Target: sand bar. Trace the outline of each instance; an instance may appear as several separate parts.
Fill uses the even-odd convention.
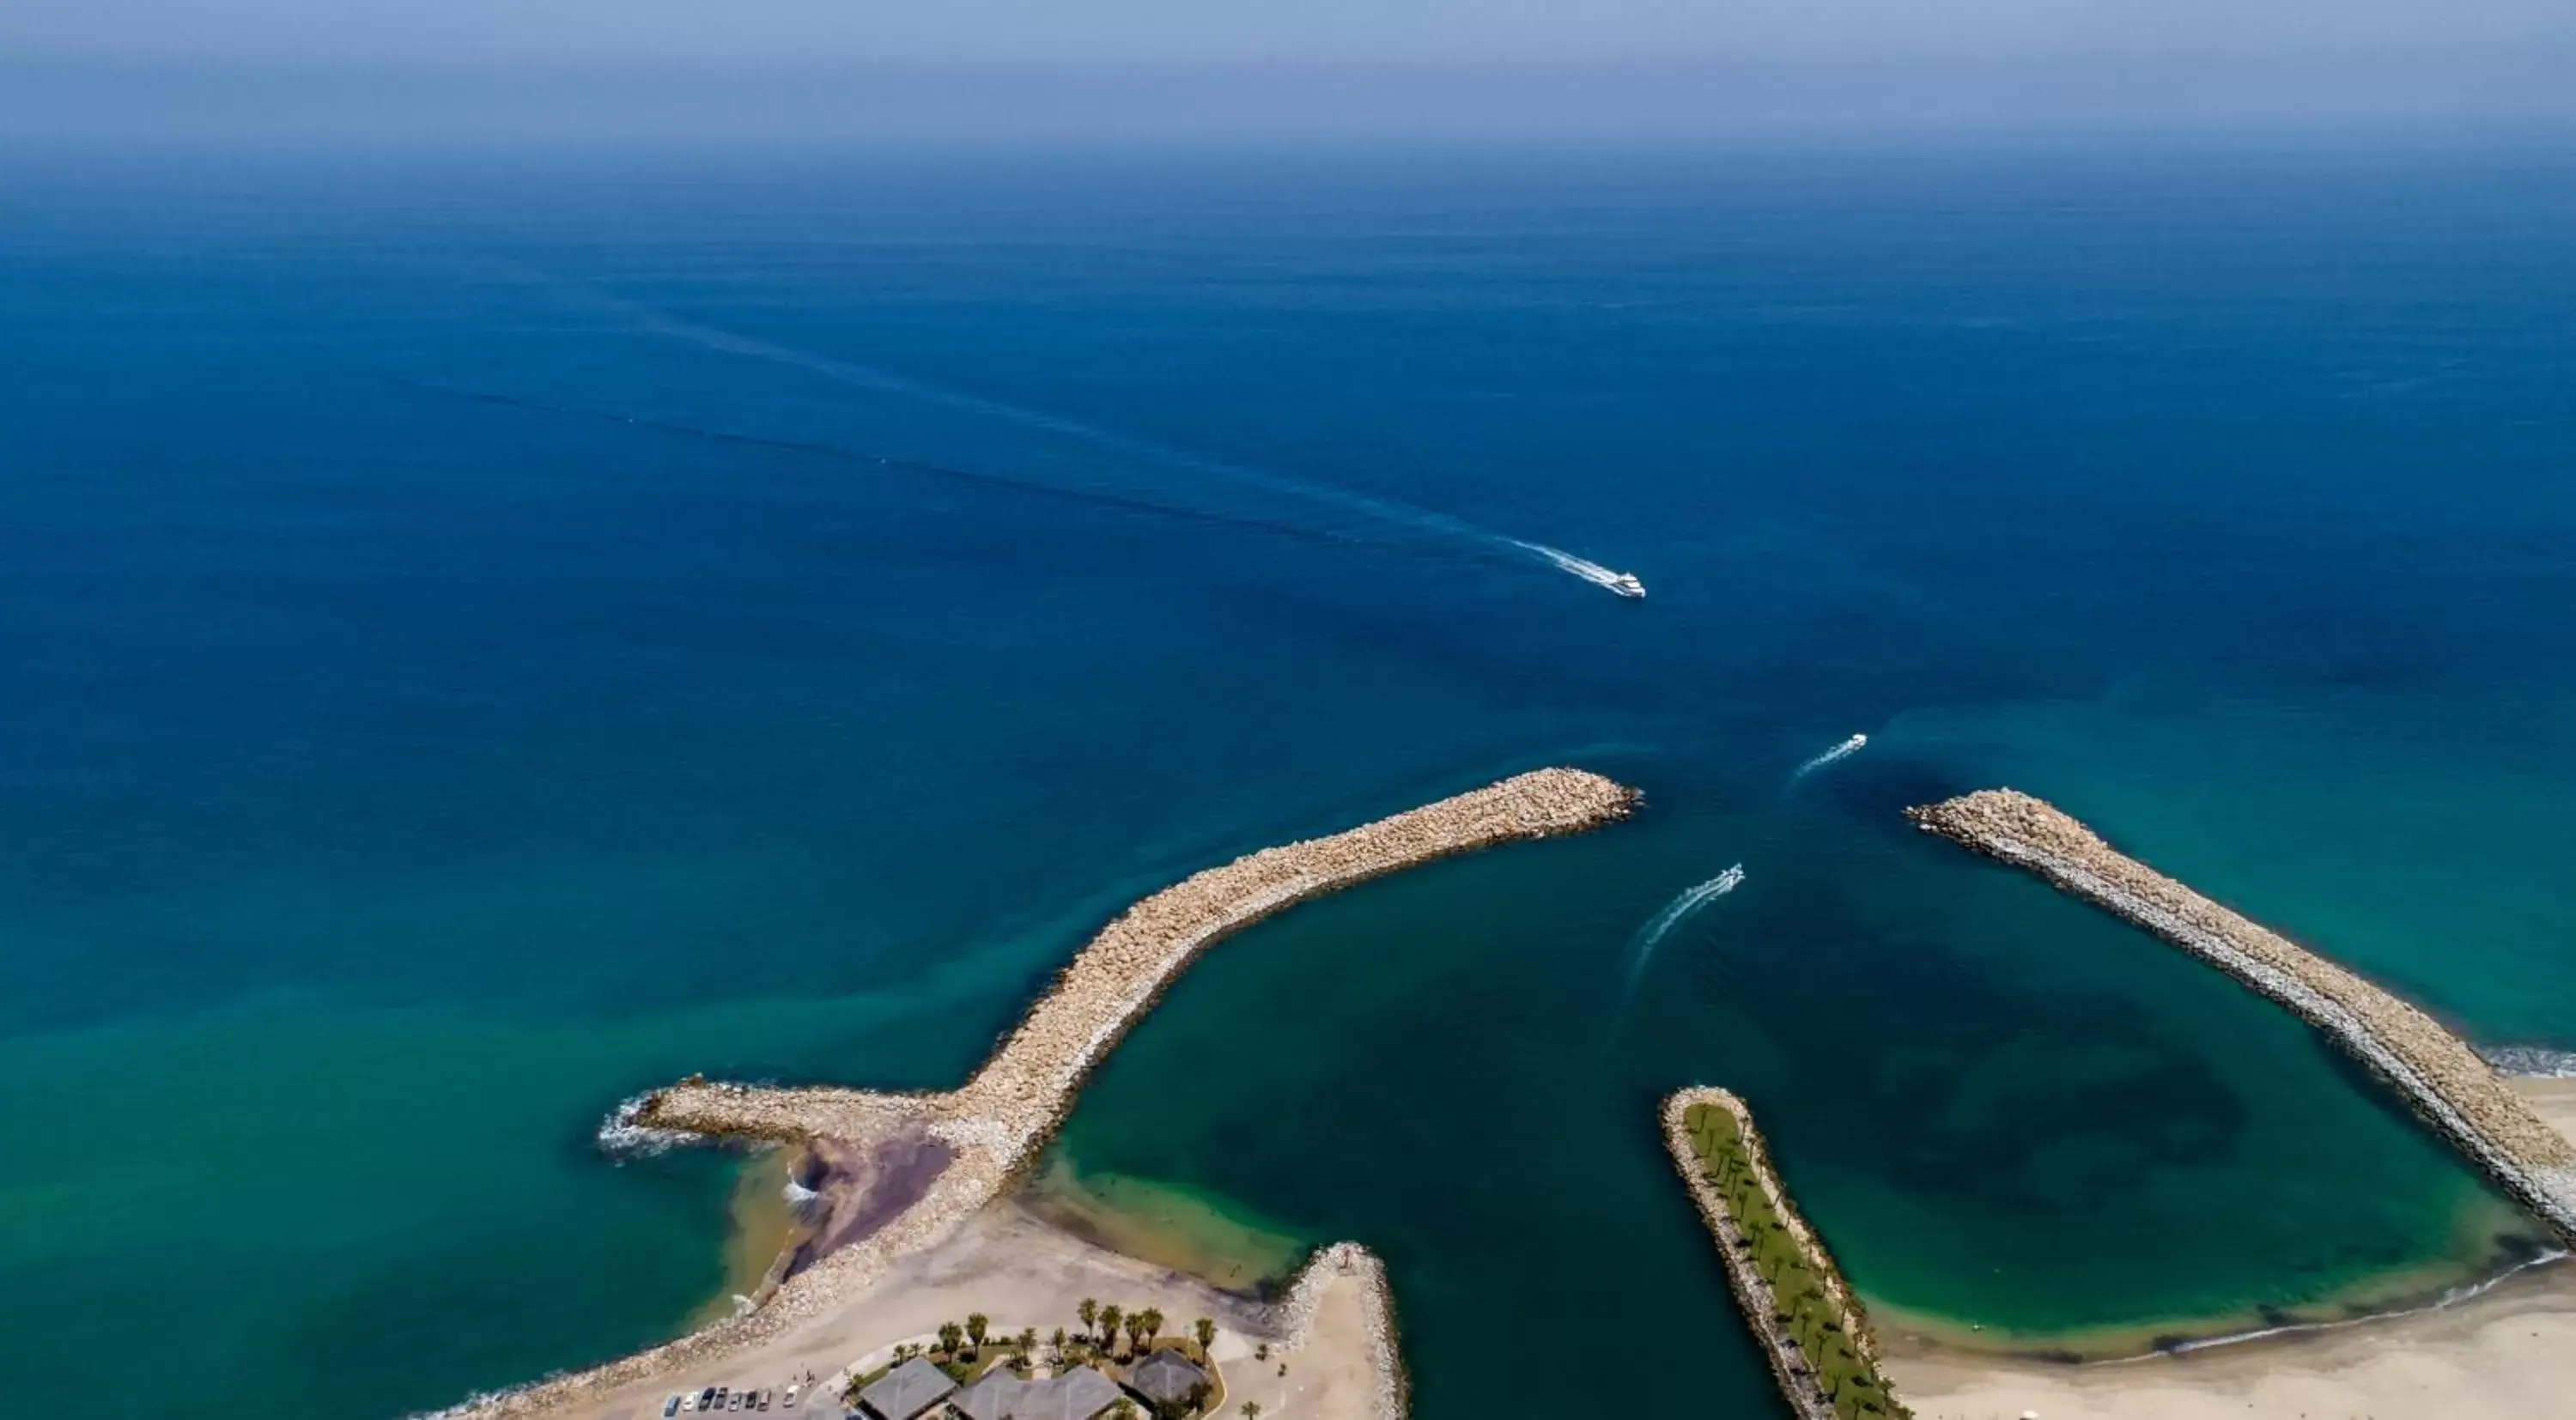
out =
[[[2307,1021],[2386,1080],[2433,1128],[2450,1140],[2503,1190],[2548,1224],[2563,1240],[2576,1241],[2576,1147],[2546,1121],[2477,1052],[2425,1013],[2355,974],[2119,853],[2077,820],[2031,795],[1987,789],[1907,813],[1922,828],[2041,877],[2064,891],[2096,904],[2229,974]]]
[[[903,1261],[937,1245],[1002,1194],[1060,1122],[1087,1074],[1197,954],[1220,939],[1287,907],[1397,870],[1510,842],[1581,832],[1625,819],[1641,800],[1636,791],[1599,775],[1562,768],[1534,771],[1327,837],[1266,849],[1192,876],[1133,905],[1089,941],[968,1083],[951,1093],[899,1095],[830,1087],[782,1088],[689,1081],[654,1092],[621,1113],[617,1129],[687,1136],[743,1137],[801,1143],[821,1161],[825,1214],[782,1282],[740,1316],[607,1365],[470,1401],[455,1413],[476,1416],[592,1412],[598,1400],[753,1351],[770,1352],[889,1278]],[[1401,1372],[1384,1385],[1400,1409]],[[1374,1265],[1342,1260],[1358,1275]]]

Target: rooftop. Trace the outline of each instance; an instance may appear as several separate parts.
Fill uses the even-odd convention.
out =
[[[927,1360],[917,1357],[902,1364],[862,1391],[859,1398],[862,1409],[881,1420],[912,1420],[955,1390],[955,1382]]]
[[[1024,1394],[1032,1386],[1002,1367],[996,1367],[949,1399],[949,1405],[969,1420],[1003,1420],[1022,1414]]]
[[[1157,1404],[1188,1401],[1196,1390],[1209,1384],[1208,1374],[1174,1349],[1156,1350],[1134,1366],[1129,1375],[1128,1386]]]
[[[1025,1386],[1011,1413],[1014,1420],[1090,1420],[1122,1398],[1120,1388],[1099,1371],[1084,1367]]]

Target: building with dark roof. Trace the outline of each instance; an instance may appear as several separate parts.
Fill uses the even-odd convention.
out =
[[[966,1420],[1092,1420],[1118,1402],[1122,1395],[1118,1386],[1098,1371],[1083,1366],[1043,1380],[1021,1380],[998,1367],[948,1399],[949,1409]]]
[[[1012,1420],[1093,1420],[1123,1397],[1118,1386],[1097,1370],[1083,1367],[1026,1386],[1012,1413]]]
[[[1174,1349],[1155,1350],[1130,1370],[1127,1386],[1156,1407],[1194,1404],[1212,1384],[1208,1373]]]
[[[934,1364],[917,1357],[897,1367],[861,1391],[858,1401],[863,1412],[875,1420],[915,1420],[957,1389],[955,1383]]]
[[[948,1399],[949,1408],[967,1420],[1017,1420],[1025,1393],[1033,1384],[1019,1378],[1003,1367],[996,1367]]]

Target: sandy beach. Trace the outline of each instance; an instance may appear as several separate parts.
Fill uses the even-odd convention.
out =
[[[1372,1323],[1377,1304],[1363,1274],[1322,1275],[1302,1318],[1180,1273],[1105,1251],[1043,1221],[1014,1199],[997,1204],[963,1223],[937,1245],[901,1260],[880,1285],[766,1344],[707,1363],[566,1401],[554,1412],[571,1420],[640,1420],[659,1415],[666,1396],[712,1386],[781,1388],[815,1376],[827,1398],[838,1391],[829,1381],[854,1366],[877,1364],[896,1342],[923,1339],[974,1311],[990,1315],[996,1335],[1034,1326],[1043,1338],[1058,1326],[1074,1328],[1082,1298],[1162,1310],[1168,1333],[1185,1333],[1195,1317],[1211,1317],[1221,1329],[1212,1354],[1228,1384],[1227,1413],[1240,1413],[1243,1401],[1258,1401],[1264,1415],[1316,1420],[1381,1420]],[[1271,1360],[1254,1360],[1255,1346],[1271,1344]]]
[[[2034,1412],[2044,1420],[2439,1420],[2473,1416],[2542,1420],[2576,1416],[2576,1265],[2562,1259],[2510,1277],[2485,1293],[2450,1306],[2166,1356],[2079,1366],[1989,1358],[1888,1342],[1885,1367],[1892,1380],[1924,1420],[2010,1420]],[[2545,1120],[2564,1132],[2576,1132],[2576,1080],[2513,1079],[2511,1084]]]

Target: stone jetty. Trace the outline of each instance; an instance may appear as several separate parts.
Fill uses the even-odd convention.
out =
[[[1382,1261],[1358,1243],[1342,1242],[1324,1247],[1312,1255],[1291,1285],[1279,1309],[1279,1327],[1290,1350],[1304,1348],[1316,1329],[1316,1316],[1328,1292],[1347,1287],[1357,1288],[1363,1317],[1365,1361],[1371,1374],[1370,1420],[1405,1420],[1409,1412],[1409,1386],[1398,1343],[1392,1293]]]
[[[1728,1090],[1693,1086],[1666,1098],[1660,1115],[1668,1151],[1712,1237],[1738,1305],[1765,1354],[1783,1396],[1799,1420],[1846,1420],[1857,1415],[1892,1420],[1911,1414],[1885,1387],[1866,1313],[1823,1244],[1798,1211],[1778,1179],[1747,1105]],[[1699,1135],[1726,1121],[1701,1118],[1713,1110],[1730,1119],[1745,1169],[1737,1183],[1758,1189],[1780,1231],[1787,1236],[1818,1294],[1801,1303],[1780,1297],[1765,1273],[1764,1245],[1753,1222],[1739,1217],[1714,1178]],[[1823,1350],[1815,1355],[1796,1338],[1793,1311],[1830,1319],[1831,1327],[1808,1326]]]
[[[2359,976],[2116,851],[2079,821],[2036,797],[2010,790],[1986,790],[1907,812],[1919,827],[2039,876],[2062,890],[2104,908],[2219,969],[2301,1017],[2388,1082],[2433,1128],[2451,1141],[2502,1188],[2576,1246],[2576,1147],[2543,1120],[2472,1048],[2420,1010]]]
[[[783,1088],[690,1080],[653,1092],[618,1113],[614,1126],[640,1135],[754,1139],[807,1145],[831,1157],[841,1180],[818,1257],[742,1316],[608,1365],[468,1402],[456,1415],[535,1415],[596,1394],[767,1343],[877,1281],[899,1260],[936,1242],[1004,1191],[1060,1123],[1085,1077],[1190,962],[1215,941],[1293,905],[1388,873],[1501,844],[1583,832],[1625,819],[1641,801],[1637,791],[1587,771],[1540,769],[1329,836],[1260,851],[1185,879],[1136,903],[1091,939],[969,1081],[955,1092],[900,1095],[830,1087]]]

